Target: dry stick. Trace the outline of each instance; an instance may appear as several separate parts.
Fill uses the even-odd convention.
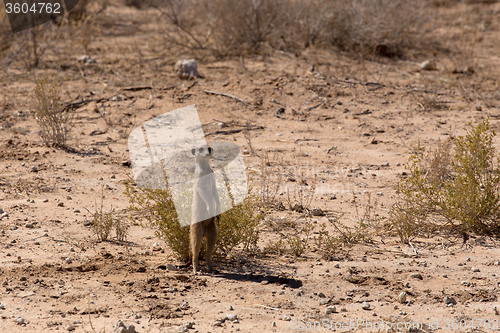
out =
[[[254,127],[256,125],[249,125],[241,124],[233,122],[227,122],[223,121],[213,118],[213,120],[224,124],[226,125],[230,125],[243,127],[250,128]]]
[[[219,134],[224,135],[234,134],[243,131],[243,129],[233,129],[235,130],[221,131],[217,131],[206,134],[206,136],[217,135]],[[252,126],[254,127],[249,127],[245,130],[252,130],[265,129],[265,127],[261,126]]]
[[[210,94],[218,95],[231,98],[240,102],[246,105],[248,105],[248,103],[241,99],[233,95],[229,94],[212,91],[208,90],[204,90],[205,93]]]
[[[417,251],[414,247],[410,241],[409,244],[412,248],[415,254],[418,256],[418,252]]]
[[[259,157],[260,159],[260,157],[254,150],[251,143],[250,134],[249,130],[248,129],[244,131],[243,130],[243,134],[248,144],[253,155]]]
[[[316,105],[312,106],[308,108],[305,108],[305,111],[309,111],[319,107],[320,106],[326,103],[326,100]]]
[[[263,305],[257,304],[253,304],[256,306],[262,307],[268,309],[279,311],[281,310],[279,308],[275,308]]]

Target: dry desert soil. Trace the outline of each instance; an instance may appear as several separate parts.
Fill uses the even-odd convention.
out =
[[[197,58],[201,78],[182,80],[173,71],[175,60],[197,56],[163,49],[151,18],[159,14],[154,9],[129,7],[113,2],[99,12],[85,34],[72,41],[61,38],[50,41],[36,68],[28,66],[31,58],[21,52],[3,64],[0,73],[0,207],[5,213],[0,221],[0,332],[44,332],[48,331],[111,332],[118,319],[140,332],[482,332],[499,331],[500,252],[498,239],[471,235],[464,245],[461,238],[439,234],[416,238],[408,245],[382,229],[395,198],[398,181],[405,176],[410,150],[418,141],[427,148],[436,147],[438,141],[463,135],[466,123],[478,124],[488,116],[492,129],[500,130],[500,3],[496,1],[457,1],[434,9],[438,18],[431,38],[440,42],[438,51],[420,50],[399,58],[363,57],[348,52],[311,48],[294,53],[272,50],[264,54],[222,59]],[[314,189],[308,209],[299,213],[288,208],[286,190],[276,194],[284,209],[271,208],[264,217],[257,251],[251,254],[237,248],[227,258],[215,258],[215,272],[192,275],[192,267],[181,262],[153,230],[131,222],[124,182],[132,178],[127,138],[133,129],[154,117],[194,103],[208,141],[230,141],[241,147],[248,176],[253,172],[256,192],[263,158],[270,167],[280,165],[291,171],[282,179],[283,185],[298,186],[308,195]],[[40,129],[31,112],[36,76],[47,75],[61,83],[61,104],[95,99],[74,109],[75,121],[66,148],[47,147],[40,138]],[[331,233],[340,232],[329,222],[335,218],[353,229],[362,218],[369,224],[367,240],[342,244],[328,256],[313,243],[323,223]],[[113,233],[108,241],[99,242],[90,227],[93,214],[103,201],[103,210],[131,224],[126,242],[117,241]],[[313,226],[303,254],[273,252],[269,244],[277,244],[281,233],[305,237],[305,226]],[[422,69],[421,62],[434,61],[435,70]],[[210,94],[206,90],[233,95],[242,100]],[[316,207],[325,212],[322,217],[309,214]],[[249,132],[232,130],[246,128],[238,125],[253,125]],[[95,58],[94,62],[80,60],[85,55]],[[500,149],[500,141],[495,137],[494,146]],[[29,32],[21,36],[30,42]]]

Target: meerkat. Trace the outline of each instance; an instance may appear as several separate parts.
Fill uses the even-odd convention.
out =
[[[201,247],[203,237],[207,238],[207,247],[205,257],[208,270],[212,272],[212,255],[214,251],[217,238],[217,228],[215,222],[216,217],[218,218],[221,212],[221,206],[217,189],[215,175],[210,165],[210,161],[212,154],[212,148],[205,145],[200,147],[191,149],[191,151],[195,158],[196,165],[194,175],[195,179],[193,191],[192,214],[192,219],[190,229],[190,247],[194,274],[199,270],[198,258]]]

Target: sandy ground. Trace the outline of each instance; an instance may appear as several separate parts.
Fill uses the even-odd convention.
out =
[[[460,239],[437,236],[412,241],[412,248],[381,232],[375,233],[372,242],[343,247],[327,260],[310,246],[302,256],[268,254],[264,249],[269,240],[278,239],[271,222],[289,218],[301,226],[306,220],[303,213],[272,210],[266,217],[257,255],[235,251],[230,258],[216,258],[216,273],[193,275],[189,266],[166,271],[166,264],[181,265],[152,230],[132,225],[126,244],[115,241],[97,242],[87,224],[103,196],[104,210],[114,208],[118,217],[126,220],[128,203],[122,182],[132,177],[126,140],[131,130],[155,116],[195,103],[206,135],[219,130],[219,121],[261,126],[265,129],[250,130],[251,148],[242,133],[207,135],[207,141],[232,141],[242,148],[248,172],[260,169],[260,156],[268,155],[293,171],[284,183],[293,185],[299,177],[318,190],[309,208],[321,208],[328,214],[311,218],[316,231],[332,217],[344,214],[343,223],[353,224],[366,208],[368,194],[379,202],[376,206],[378,217],[385,217],[396,195],[395,189],[408,157],[408,147],[419,141],[430,148],[439,140],[463,134],[466,122],[477,123],[489,115],[493,129],[500,129],[499,77],[500,71],[500,3],[456,5],[439,9],[444,21],[435,33],[445,47],[434,55],[437,71],[423,71],[418,63],[433,57],[418,55],[406,60],[377,59],[372,62],[328,51],[306,51],[299,56],[276,51],[272,55],[214,62],[199,62],[199,71],[205,78],[184,82],[175,76],[172,62],[144,51],[139,60],[135,44],[152,39],[153,32],[140,25],[134,32],[130,22],[104,31],[90,43],[89,53],[97,62],[84,65],[76,59],[85,51],[62,60],[48,51],[40,69],[27,71],[21,64],[2,69],[0,100],[0,207],[9,214],[0,221],[0,332],[111,331],[118,319],[135,326],[138,332],[178,332],[187,324],[189,332],[427,332],[431,331],[480,332],[500,331],[498,310],[500,249],[495,239],[472,237],[464,247]],[[29,107],[36,74],[52,74],[62,81],[63,102],[105,97],[105,102],[87,104],[77,110],[68,150],[48,148],[41,141]],[[108,17],[135,17],[138,22],[144,13],[127,7],[110,7],[102,14]],[[229,93],[243,100],[246,104],[218,95],[208,95],[205,90]],[[466,49],[474,37],[474,55],[469,57],[453,50]],[[406,291],[406,302],[400,303],[396,297]],[[452,297],[457,304],[445,305],[445,297]],[[153,88],[134,91],[125,88],[146,86]],[[16,324],[17,317],[23,317],[25,325]],[[332,314],[325,311],[332,304],[336,309]],[[285,110],[279,117],[274,114],[282,106]],[[464,71],[466,65],[475,71]],[[277,197],[284,202],[286,195]]]

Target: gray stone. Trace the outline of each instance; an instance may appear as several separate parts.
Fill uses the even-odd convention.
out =
[[[456,305],[457,303],[455,299],[451,297],[447,296],[444,299],[445,306],[446,305]]]
[[[336,307],[333,305],[329,306],[328,306],[325,311],[326,315],[327,314],[335,313],[336,311]]]
[[[174,69],[179,78],[184,79],[191,79],[196,78],[200,76],[197,69],[197,63],[195,59],[184,59],[176,62]]]
[[[113,333],[137,333],[134,325],[130,325],[128,326],[125,324],[120,320],[118,320],[114,327]]]
[[[402,292],[398,295],[397,300],[400,303],[404,303],[406,302],[406,298],[407,294],[406,292]]]
[[[362,309],[367,310],[371,309],[370,308],[370,304],[367,302],[363,302],[362,305]]]

